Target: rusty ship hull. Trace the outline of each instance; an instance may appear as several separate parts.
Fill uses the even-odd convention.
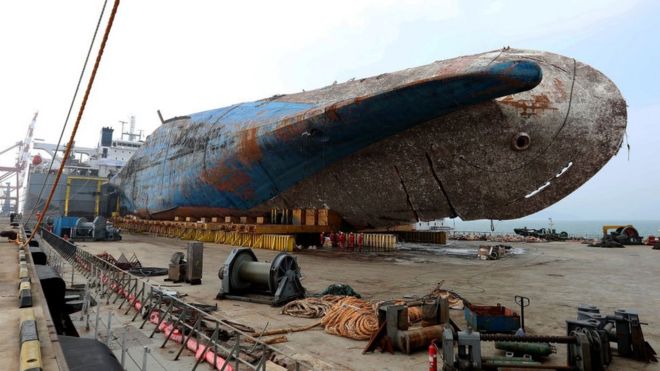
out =
[[[620,148],[626,125],[626,102],[615,85],[603,73],[571,58],[544,52],[507,49],[442,61],[397,72],[332,85],[318,90],[280,96],[169,119],[146,139],[146,143],[111,182],[121,196],[121,211],[146,218],[167,219],[179,216],[263,215],[272,208],[329,208],[340,214],[347,223],[360,227],[383,227],[418,221],[458,216],[464,219],[512,219],[532,214],[562,199],[594,175]]]

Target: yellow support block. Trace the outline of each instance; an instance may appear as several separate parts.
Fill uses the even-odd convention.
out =
[[[184,230],[183,228],[183,233],[181,234],[180,239],[185,240],[192,240],[194,239],[196,230],[194,229],[189,228],[185,228]]]
[[[252,234],[248,233],[241,233],[240,236],[240,246],[243,247],[251,247],[252,245],[253,240],[252,238]]]
[[[214,242],[215,240],[215,235],[214,231],[210,230],[201,230],[200,236],[199,236],[198,240],[202,242]]]
[[[38,336],[36,322],[33,309],[31,308],[21,310],[21,318],[19,327],[20,335],[20,371],[39,371],[43,369],[43,363],[41,358],[40,343]]]
[[[43,369],[43,365],[41,357],[40,344],[40,340],[30,340],[32,341],[27,341],[21,344],[20,353],[20,371],[39,371]]]
[[[253,247],[256,248],[262,249],[264,245],[264,235],[256,235],[254,236]]]
[[[29,290],[31,289],[31,285],[29,281],[22,281],[19,286],[19,290],[23,290],[25,289]]]
[[[33,309],[23,309],[25,310],[21,310],[21,316],[20,322],[22,323],[29,320],[35,320],[35,317]]]
[[[29,276],[26,263],[25,262],[21,262],[19,266],[19,279],[28,278]]]
[[[225,243],[231,245],[236,245],[237,242],[239,237],[237,233],[233,231],[227,233],[227,237]]]

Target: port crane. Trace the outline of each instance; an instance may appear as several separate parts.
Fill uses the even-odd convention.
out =
[[[32,145],[34,130],[39,112],[35,112],[32,120],[28,127],[26,135],[23,141],[20,141],[0,151],[0,156],[18,147],[18,153],[16,162],[14,166],[0,166],[0,182],[11,179],[12,176],[16,175],[16,185],[12,186],[8,185],[8,191],[12,189],[16,190],[15,196],[12,197],[8,194],[5,195],[5,200],[15,200],[13,211],[18,213],[19,209],[20,191],[22,189],[24,180],[30,157],[30,152]]]

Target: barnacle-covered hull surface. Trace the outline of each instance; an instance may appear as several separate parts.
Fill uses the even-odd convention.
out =
[[[347,223],[360,227],[380,227],[460,215],[464,219],[510,219],[532,214],[562,199],[592,177],[619,149],[626,126],[626,103],[616,86],[599,71],[573,59],[546,52],[508,49],[436,62],[429,65],[333,85],[317,90],[280,96],[170,119],[157,129],[111,183],[120,191],[122,212],[157,219],[170,219],[176,216],[262,215],[272,208],[329,208],[339,213]]]

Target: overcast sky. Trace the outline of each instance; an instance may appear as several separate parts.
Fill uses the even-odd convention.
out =
[[[660,79],[657,66],[660,59],[660,1],[491,1],[361,0],[322,2],[312,1],[187,1],[123,0],[76,140],[79,145],[96,146],[101,126],[120,127],[118,122],[136,114],[138,127],[149,134],[160,124],[155,111],[160,108],[166,118],[281,94],[317,88],[331,83],[422,65],[437,60],[487,51],[505,46],[550,51],[576,58],[602,71],[618,85],[629,105],[628,137],[632,150],[623,150],[590,181],[568,197],[532,218],[597,219],[609,218],[660,219],[660,124]],[[103,2],[99,0],[56,1],[36,0],[0,3],[0,97],[4,134],[0,136],[0,150],[22,139],[35,110],[40,111],[35,137],[56,143]],[[12,154],[0,157],[0,165],[13,165]]]

